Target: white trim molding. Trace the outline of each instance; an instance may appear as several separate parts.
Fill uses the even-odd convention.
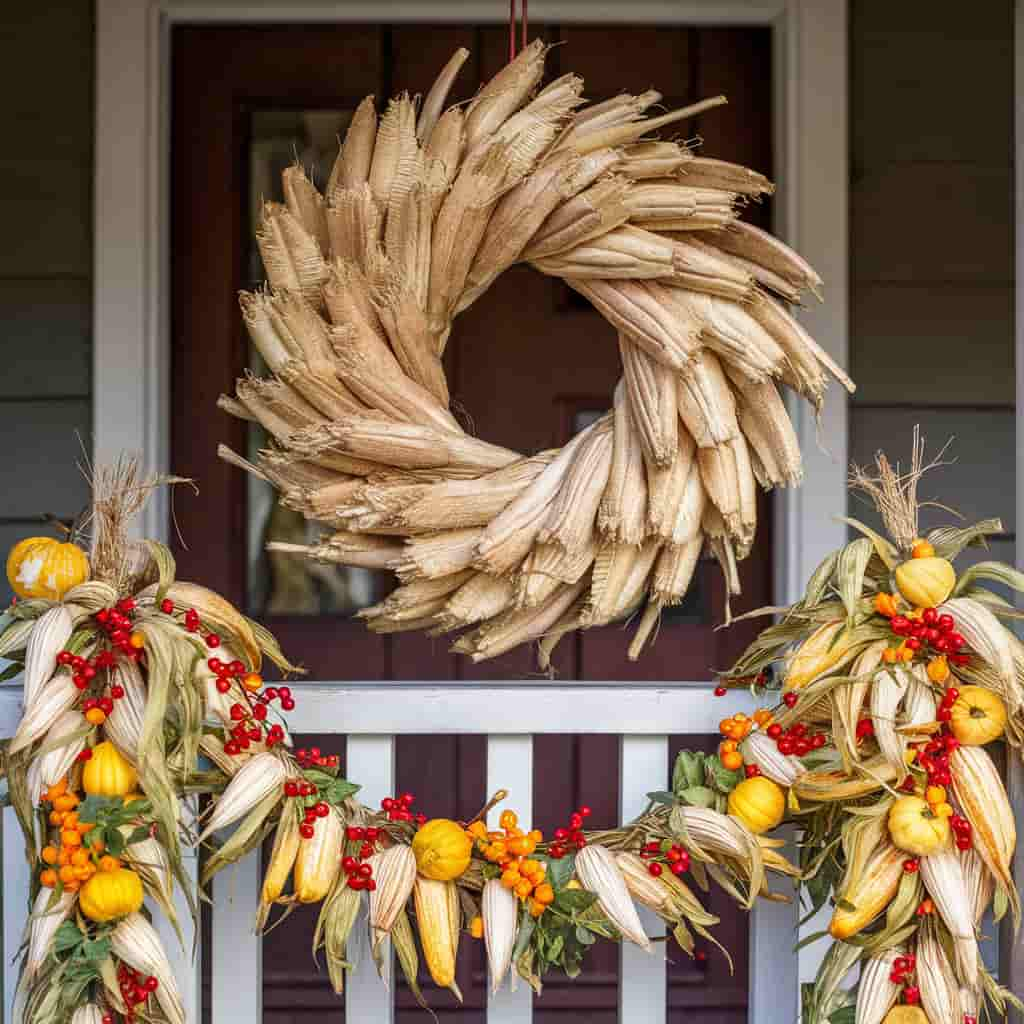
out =
[[[147,470],[169,469],[169,213],[170,27],[185,23],[249,24],[263,22],[502,22],[508,6],[496,0],[376,0],[369,2],[306,0],[97,0],[94,376],[95,457],[106,460],[123,449],[140,451]],[[535,22],[766,25],[773,30],[774,175],[779,183],[776,230],[817,268],[826,282],[826,303],[803,313],[805,323],[829,355],[846,366],[848,343],[848,113],[847,0],[532,0],[529,11]],[[792,407],[806,467],[805,485],[776,496],[774,534],[776,598],[781,604],[795,600],[818,560],[845,541],[845,529],[835,518],[846,509],[847,400],[835,386],[819,419],[800,402]],[[790,953],[797,914],[792,908],[771,913],[779,942],[752,942],[750,1009],[752,1024],[797,1020],[797,958]],[[140,528],[150,537],[167,536],[167,506],[154,502]],[[815,971],[820,955],[814,946],[799,953],[799,975],[805,978]]]

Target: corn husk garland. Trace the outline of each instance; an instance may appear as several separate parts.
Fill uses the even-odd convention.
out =
[[[885,533],[848,518],[857,539],[824,560],[810,578],[803,598],[787,608],[761,609],[777,616],[721,681],[763,687],[772,672],[784,694],[781,706],[755,714],[756,730],[739,746],[745,762],[780,784],[791,784],[791,808],[802,830],[801,883],[812,911],[835,903],[829,930],[839,946],[863,958],[855,1010],[858,1024],[887,1020],[894,1004],[920,1006],[930,1023],[961,1024],[987,1011],[1000,1018],[1017,999],[987,974],[979,947],[982,917],[991,908],[997,920],[1009,912],[1019,928],[1021,894],[1011,871],[1017,838],[1014,817],[1001,775],[984,744],[1003,739],[1010,757],[1022,755],[1024,686],[1018,643],[1008,624],[1015,611],[989,584],[1024,590],[1024,576],[1010,567],[985,560],[959,572],[955,563],[962,551],[1002,529],[998,521],[919,532],[917,490],[922,475],[940,462],[925,463],[923,442],[915,429],[910,467],[893,466],[880,452],[873,471],[854,466],[849,483],[875,506]],[[823,1024],[846,996],[838,986],[835,954],[804,996],[804,1021]],[[763,244],[759,236],[729,237],[733,253]],[[790,779],[786,760],[802,762],[803,772]]]
[[[651,136],[725,101],[719,97],[648,117],[661,95],[653,90],[586,105],[583,80],[569,73],[543,87],[546,48],[532,42],[465,106],[443,107],[468,53],[460,49],[442,70],[421,107],[403,93],[378,115],[369,97],[357,109],[322,194],[298,165],[284,172],[283,203],[266,203],[257,237],[268,280],[267,290],[241,296],[243,321],[272,376],[245,376],[220,408],[263,426],[272,440],[252,463],[225,449],[223,457],[275,484],[288,505],[335,531],[316,545],[275,545],[275,550],[356,567],[393,569],[402,581],[468,572],[454,601],[385,602],[362,615],[374,632],[458,632],[453,649],[481,661],[542,636],[581,596],[588,611],[561,632],[607,622],[647,605],[628,655],[635,659],[654,632],[662,608],[682,600],[703,546],[724,564],[731,594],[738,590],[736,562],[749,552],[756,529],[756,490],[800,482],[800,449],[778,388],[791,386],[818,408],[830,375],[852,391],[852,384],[783,307],[823,284],[810,266],[780,241],[737,220],[742,204],[773,190],[760,174]],[[505,269],[522,261],[563,280],[590,300],[619,331],[623,370],[612,421],[558,452],[531,457],[469,437],[451,413],[441,360],[455,316],[472,304]],[[647,552],[632,568],[630,601],[602,600],[603,561],[617,545]],[[297,480],[307,468],[321,475],[315,488]]]

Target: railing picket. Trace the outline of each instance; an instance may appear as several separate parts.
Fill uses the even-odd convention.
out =
[[[647,1024],[664,1024],[667,1017],[667,966],[664,943],[655,944],[652,953],[647,954],[634,944],[623,941],[620,952],[619,1021],[624,1024],[642,1020]],[[647,792],[665,789],[668,769],[668,737],[663,735],[622,735],[620,745],[620,817],[623,822],[633,819],[647,807]],[[644,908],[639,908],[641,919],[648,934],[663,934],[665,925],[656,915]]]
[[[489,735],[487,750],[487,789],[488,797],[503,788],[507,788],[511,780],[519,778],[529,780],[529,784],[521,790],[510,791],[509,807],[514,807],[524,827],[532,822],[533,738],[529,735]],[[532,1019],[532,989],[518,978],[517,991],[511,992],[507,978],[501,990],[488,998],[487,1024],[528,1024]]]
[[[212,915],[211,958],[211,1020],[219,1024],[248,1021],[259,1022],[262,1017],[262,939],[254,930],[261,880],[261,859],[258,849],[216,876],[211,884],[215,908]],[[243,977],[246,984],[238,984]]]
[[[5,808],[2,813],[2,851],[3,869],[2,892],[3,1018],[5,1024],[14,1024],[14,1003],[20,964],[16,954],[20,947],[28,915],[28,894],[30,890],[30,869],[25,857],[24,841],[15,811],[11,808]]]
[[[356,945],[357,966],[346,979],[345,1004],[345,1024],[391,1024],[394,1016],[394,1000],[391,965],[390,944],[385,947],[388,987],[384,986],[378,976],[370,951],[364,899],[364,909],[353,928],[353,940]],[[347,777],[358,781],[362,785],[358,798],[369,807],[376,807],[383,798],[393,794],[395,786],[395,745],[393,735],[348,735],[345,771]]]

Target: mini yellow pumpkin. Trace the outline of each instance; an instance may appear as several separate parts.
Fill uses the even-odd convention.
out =
[[[780,824],[785,813],[786,801],[784,791],[778,784],[763,776],[757,776],[741,781],[728,796],[728,810],[731,815],[738,819],[756,834],[766,832]]]
[[[469,867],[472,849],[472,840],[461,826],[448,819],[432,819],[424,824],[413,837],[412,848],[420,874],[429,879],[447,882],[458,877]]]
[[[31,537],[17,543],[10,551],[7,562],[7,577],[13,591],[23,599],[40,598],[59,601],[68,590],[89,579],[90,571],[88,559],[84,551],[75,544],[62,542],[50,537]]]
[[[934,557],[911,558],[897,567],[895,574],[897,586],[903,598],[913,605],[924,608],[937,606],[948,598],[956,584],[956,574],[952,565],[946,558]]]
[[[890,809],[888,817],[889,832],[894,845],[903,851],[918,856],[927,856],[937,852],[948,844],[951,832],[948,817],[939,814],[922,798],[915,796],[905,796],[896,800]]]
[[[929,1020],[925,1012],[919,1005],[899,1004],[891,1008],[881,1024],[929,1024]]]
[[[956,738],[964,745],[979,746],[992,742],[1003,734],[1007,719],[1007,712],[1004,702],[996,693],[982,686],[970,685],[961,688],[958,697],[951,709],[950,728]]]
[[[83,788],[87,794],[105,796],[125,796],[133,793],[138,783],[138,777],[135,768],[125,759],[111,742],[105,741],[92,747],[92,756],[85,764],[83,775]]]
[[[143,887],[140,877],[133,871],[122,867],[109,871],[96,872],[83,886],[79,895],[79,906],[85,916],[96,922],[108,922],[139,910],[143,902]]]

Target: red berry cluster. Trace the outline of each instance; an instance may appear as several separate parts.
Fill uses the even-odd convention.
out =
[[[415,796],[410,793],[405,793],[399,796],[383,798],[380,803],[381,810],[385,813],[389,821],[405,821],[410,822],[414,821],[419,825],[425,824],[426,816],[422,814],[413,815],[410,809],[415,801]]]
[[[952,717],[952,709],[954,705],[959,697],[959,690],[954,686],[949,686],[944,692],[942,699],[936,712],[936,717],[937,721],[945,723],[950,721]],[[953,748],[954,750],[958,744],[955,744]]]
[[[905,872],[911,874],[919,872],[920,863],[917,858],[909,858],[903,862],[903,868]]]
[[[301,748],[295,752],[295,757],[300,766],[304,768],[313,767],[320,767],[337,768],[340,763],[339,755],[323,755],[319,747]]]
[[[794,755],[798,757],[803,757],[811,751],[823,747],[826,742],[826,735],[822,733],[809,733],[806,724],[798,722],[786,729],[777,723],[770,724],[766,731],[767,735],[776,741],[777,749],[784,755]]]
[[[955,622],[953,616],[945,613],[940,615],[935,608],[924,608],[919,619],[911,619],[901,615],[895,615],[890,620],[891,629],[895,635],[905,638],[904,645],[915,653],[929,648],[939,654],[946,654],[953,665],[962,665],[968,664],[969,656],[960,651],[967,643],[961,633],[955,631]]]
[[[754,763],[749,763],[744,766],[745,778],[752,778],[760,776],[762,774],[758,765]]]
[[[382,830],[374,827],[347,826],[346,831],[346,838],[349,842],[361,844],[357,852],[343,857],[342,868],[346,874],[348,887],[352,889],[374,891],[376,887],[372,866],[367,860],[375,853],[375,845],[382,835]]]
[[[691,861],[688,851],[681,844],[673,844],[666,841],[650,841],[640,850],[640,857],[648,862],[648,871],[652,876],[657,877],[663,873],[663,864],[667,866],[673,874],[680,875],[689,870]]]
[[[586,845],[586,839],[582,830],[584,820],[592,814],[590,806],[584,805],[570,816],[567,828],[557,828],[553,834],[553,840],[548,849],[548,856],[553,859],[560,859],[566,855],[570,847],[580,850]]]
[[[312,839],[315,834],[315,825],[318,819],[327,817],[330,812],[330,807],[326,802],[319,800],[311,802],[307,799],[318,795],[318,787],[313,783],[304,779],[293,780],[289,779],[283,785],[283,790],[286,797],[293,798],[299,797],[307,798],[304,814],[304,819],[299,828],[300,836],[304,839]]]
[[[247,671],[243,662],[236,660],[227,663],[215,656],[211,656],[207,661],[207,666],[216,676],[215,686],[218,692],[227,693],[231,688],[234,679],[241,681],[246,677]]]
[[[137,661],[141,654],[141,648],[132,644],[132,627],[136,603],[133,598],[127,597],[117,602],[113,607],[98,610],[93,617],[107,635],[112,646],[118,649],[127,657]]]
[[[893,984],[905,986],[903,990],[903,998],[906,1004],[915,1005],[920,1001],[920,991],[918,986],[908,983],[909,976],[913,974],[916,968],[916,957],[910,953],[895,958],[890,975],[890,980]]]
[[[159,986],[159,980],[153,975],[146,976],[122,962],[119,966],[117,974],[121,996],[124,1003],[128,1010],[126,1016],[126,1021],[133,1021],[135,1016],[133,1008],[145,1004]]]

